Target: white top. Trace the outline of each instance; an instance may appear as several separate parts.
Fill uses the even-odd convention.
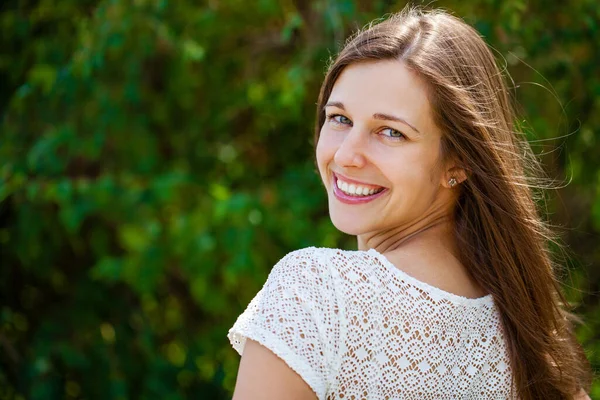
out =
[[[367,399],[371,400],[398,399],[511,399],[512,376],[499,313],[491,295],[476,299],[470,299],[446,292],[413,278],[397,268],[376,250],[354,251],[312,247],[288,253],[272,270],[266,283],[237,320],[227,335],[231,343],[241,356],[247,338],[257,341],[275,353],[303,378],[320,399]]]

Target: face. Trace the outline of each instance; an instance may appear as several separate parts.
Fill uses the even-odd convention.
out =
[[[328,194],[330,216],[334,225],[343,232],[354,235],[366,234],[409,226],[423,219],[430,218],[446,208],[451,199],[445,186],[447,171],[440,158],[441,133],[434,124],[424,82],[399,60],[356,63],[346,67],[336,82],[325,107],[326,120],[321,130],[317,146],[317,161],[320,174]]]

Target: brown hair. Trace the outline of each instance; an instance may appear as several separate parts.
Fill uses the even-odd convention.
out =
[[[498,69],[491,51],[476,31],[461,20],[442,11],[428,11],[410,7],[380,23],[373,25],[351,37],[331,65],[322,85],[317,106],[316,143],[325,119],[324,106],[336,81],[346,66],[359,62],[383,60],[400,60],[427,83],[435,122],[444,134],[441,143],[441,159],[454,158],[467,173],[468,179],[463,183],[455,209],[455,235],[461,249],[461,261],[479,284],[492,294],[501,315],[510,357],[515,389],[520,399],[570,399],[582,388],[588,391],[590,383],[589,365],[574,335],[570,316],[563,308],[564,301],[548,246],[551,232],[538,214],[532,191],[532,173],[542,171],[527,142],[513,125],[514,114],[502,73]]]

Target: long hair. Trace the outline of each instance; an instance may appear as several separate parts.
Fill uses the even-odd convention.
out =
[[[382,22],[370,26],[351,37],[329,67],[318,98],[315,144],[325,120],[324,106],[338,77],[348,65],[360,62],[383,60],[399,60],[421,77],[426,84],[435,122],[442,132],[440,155],[442,160],[452,158],[466,171],[468,178],[462,185],[454,211],[455,235],[459,245],[461,261],[476,281],[492,295],[500,313],[511,362],[514,389],[520,399],[571,399],[581,389],[588,390],[591,380],[588,362],[574,335],[570,315],[564,308],[565,301],[556,274],[555,267],[548,245],[553,235],[538,213],[532,189],[533,177],[542,170],[526,140],[513,124],[515,116],[503,76],[495,62],[493,54],[476,31],[461,20],[442,11],[426,11],[409,7]]]

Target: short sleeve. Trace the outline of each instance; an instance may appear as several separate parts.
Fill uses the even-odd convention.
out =
[[[337,350],[339,333],[338,312],[333,275],[316,248],[309,248],[290,253],[280,260],[272,270],[264,286],[252,300],[229,331],[228,337],[233,347],[241,356],[247,338],[254,340],[266,347],[283,360],[313,389],[319,399],[325,399],[331,372],[335,370],[338,356]]]

